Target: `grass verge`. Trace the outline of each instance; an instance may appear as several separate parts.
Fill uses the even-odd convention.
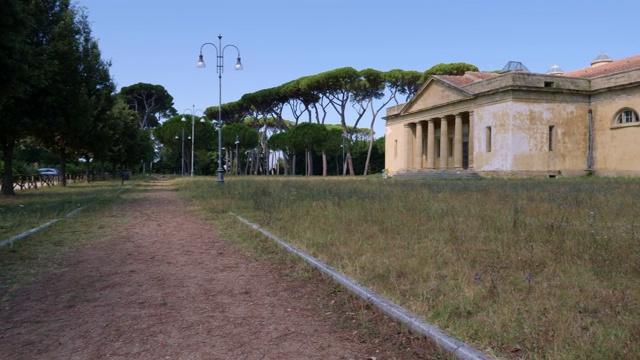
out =
[[[207,179],[182,179],[178,181],[180,193],[212,216],[227,221],[221,228],[241,230],[230,223],[228,212],[234,212],[266,228],[280,237],[440,327],[451,335],[487,353],[503,358],[547,359],[582,359],[601,358],[634,359],[640,357],[640,206],[637,200],[640,190],[640,181],[628,179],[484,180],[468,181],[405,181],[362,179],[230,178],[222,185]],[[247,233],[243,238],[254,239],[259,235]]]
[[[103,208],[120,200],[120,191],[133,186],[137,183],[129,183],[123,187],[120,182],[97,182],[89,184],[76,184],[65,187],[51,187],[21,192],[14,197],[0,197],[0,239],[4,240],[30,229],[34,228],[54,219],[62,219],[50,227],[0,248],[0,302],[10,297],[24,285],[32,283],[44,275],[62,270],[59,259],[65,254],[95,239],[95,230],[114,225],[127,220],[115,217],[105,218]],[[82,206],[83,210],[80,214],[67,218],[67,214]]]

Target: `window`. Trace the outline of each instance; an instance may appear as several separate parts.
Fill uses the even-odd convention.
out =
[[[551,81],[545,81],[544,83],[544,87],[549,88],[551,88],[555,86],[555,83]]]
[[[629,109],[628,108],[622,110],[616,115],[615,120],[615,124],[623,124],[636,123],[640,122],[640,118],[635,110]]]
[[[486,127],[486,150],[487,152],[491,152],[492,142],[492,130],[490,126],[488,127]]]
[[[396,138],[394,145],[394,159],[397,159],[398,142],[398,141]]]
[[[554,151],[554,141],[555,141],[554,137],[555,127],[554,125],[550,125],[548,129],[548,151]]]

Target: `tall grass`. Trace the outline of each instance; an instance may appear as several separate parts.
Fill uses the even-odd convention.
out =
[[[561,359],[640,359],[640,202],[640,181],[625,179],[570,179],[542,180],[404,181],[363,179],[228,178],[224,184],[197,178],[179,180],[179,192],[210,213],[221,215],[233,212],[249,219],[440,327],[453,336],[502,358]]]
[[[19,191],[16,196],[0,196],[0,241],[6,240],[14,236],[53,220],[61,218],[77,209],[103,200],[107,197],[115,195],[117,191],[122,189],[121,182],[100,182],[88,184],[71,184],[66,187],[59,186]]]

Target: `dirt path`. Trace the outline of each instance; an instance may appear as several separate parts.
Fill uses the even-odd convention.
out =
[[[165,183],[154,183],[148,190],[125,195],[140,197],[135,201],[124,201],[105,214],[105,218],[123,216],[130,218],[126,226],[104,234],[104,238],[70,254],[64,260],[65,271],[20,289],[14,298],[0,309],[0,359],[93,359],[97,358],[140,359],[337,359],[397,358],[394,354],[387,357],[371,343],[362,343],[351,329],[341,329],[320,302],[326,301],[316,284],[283,274],[283,270],[252,259],[218,238],[215,231],[204,221],[189,211],[173,190]]]

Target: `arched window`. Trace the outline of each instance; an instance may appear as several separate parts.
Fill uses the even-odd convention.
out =
[[[636,123],[640,122],[640,118],[635,110],[628,108],[624,108],[617,113],[615,117],[615,124],[618,125]]]

